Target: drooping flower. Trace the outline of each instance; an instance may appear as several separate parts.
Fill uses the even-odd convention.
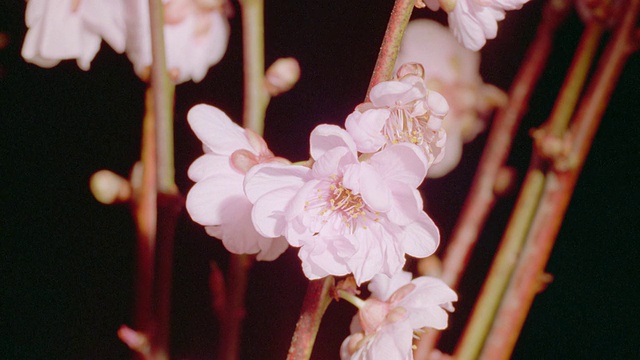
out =
[[[359,306],[358,314],[353,318],[351,326],[351,335],[344,340],[341,347],[341,360],[384,360],[388,359],[407,360],[413,359],[412,348],[413,333],[420,332],[426,327],[442,330],[447,327],[448,315],[447,311],[453,311],[452,301],[457,301],[457,294],[439,279],[425,276],[413,279],[410,273],[402,271],[390,277],[380,274],[375,276],[369,285],[371,297],[364,301],[355,299]]]
[[[443,118],[448,113],[448,105],[443,96],[436,92],[428,90],[422,77],[422,68],[418,67],[406,67],[399,71],[399,79],[381,82],[372,88],[369,95],[370,101],[358,105],[353,113],[348,116],[345,122],[345,127],[354,140],[357,146],[357,150],[363,153],[372,153],[392,144],[409,143],[417,145],[425,154],[429,166],[441,160],[444,155],[442,150],[446,141],[446,134],[442,127]]]
[[[426,159],[420,150],[412,144],[401,144],[390,146],[362,161],[358,159],[355,143],[345,130],[333,125],[319,125],[311,134],[311,155],[314,162],[311,168],[295,165],[264,164],[250,169],[245,181],[245,194],[254,205],[252,215],[255,227],[262,235],[268,237],[285,236],[291,246],[298,247],[304,273],[310,280],[330,275],[344,275],[352,273],[358,284],[369,280],[377,273],[392,274],[400,270],[405,261],[404,253],[417,257],[425,257],[434,252],[439,241],[438,228],[422,209],[422,199],[416,189],[423,180],[427,169]]]
[[[28,0],[25,18],[28,29],[21,52],[24,59],[41,67],[48,68],[57,65],[61,60],[74,59],[82,70],[89,70],[91,62],[100,48],[103,39],[116,51],[120,53],[124,51],[125,43],[125,29],[121,1],[101,0]]]
[[[493,39],[497,36],[498,26],[497,22],[504,19],[506,11],[519,9],[530,0],[418,0],[417,4],[422,7],[426,6],[435,11],[441,8],[448,13],[448,20],[449,26],[456,38],[467,48],[474,51],[480,50],[485,44],[487,39]]]
[[[229,25],[224,9],[226,0],[163,0],[164,6],[164,32],[166,64],[172,78],[177,84],[191,80],[198,82],[204,78],[209,68],[220,61],[226,50],[229,34]],[[127,34],[128,32],[126,51],[129,58],[134,65],[135,72],[142,78],[146,78],[152,61],[148,0],[130,0],[125,2],[126,10]]]
[[[434,178],[443,176],[452,170],[459,163],[462,153],[463,144],[472,141],[485,127],[487,117],[493,108],[506,103],[507,97],[503,91],[490,84],[485,84],[480,75],[480,54],[464,48],[445,27],[432,20],[421,19],[411,21],[408,25],[403,39],[397,61],[398,64],[411,63],[420,63],[424,68],[424,77],[428,88],[439,92],[446,98],[449,105],[449,111],[443,124],[447,136],[443,160],[429,168],[428,176]]]
[[[287,240],[279,236],[267,237],[258,234],[252,224],[251,217],[252,204],[248,201],[243,190],[243,182],[247,171],[257,164],[270,163],[289,164],[288,160],[274,156],[263,139],[253,131],[239,127],[225,114],[220,110],[211,106],[201,104],[192,108],[188,114],[188,121],[197,137],[202,141],[205,154],[194,161],[188,172],[190,179],[196,182],[187,195],[186,206],[188,212],[194,221],[204,226],[207,233],[211,236],[221,239],[226,249],[235,254],[257,254],[257,260],[273,260],[288,248]]]

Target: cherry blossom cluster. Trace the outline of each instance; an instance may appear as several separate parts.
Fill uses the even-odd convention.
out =
[[[262,138],[250,130],[242,129],[217,108],[199,104],[188,113],[188,122],[204,146],[205,154],[196,160],[189,170],[189,175],[196,183],[188,194],[186,206],[193,219],[204,226],[210,235],[220,238],[230,252],[254,254],[261,260],[273,260],[290,245],[298,248],[303,271],[309,279],[352,274],[359,285],[380,273],[391,276],[402,270],[406,254],[416,257],[427,257],[435,251],[439,242],[439,230],[423,209],[423,202],[418,187],[424,179],[430,166],[441,159],[446,136],[441,124],[449,106],[441,94],[426,89],[422,67],[416,63],[399,68],[397,79],[380,83],[371,89],[369,101],[359,105],[346,119],[346,128],[324,124],[317,126],[310,135],[310,160],[304,164],[294,164],[273,155]]]
[[[152,60],[148,0],[27,0],[26,23],[28,28],[21,54],[27,61],[46,68],[57,65],[61,60],[74,59],[82,70],[89,70],[91,62],[99,50],[103,39],[118,53],[126,52],[134,67],[135,72],[142,78],[147,78]],[[165,50],[167,66],[173,81],[180,83],[190,80],[198,82],[204,78],[209,68],[220,61],[226,50],[229,33],[229,26],[225,10],[226,0],[163,0]]]
[[[367,286],[372,295],[366,300],[362,300],[349,293],[340,292],[341,296],[360,308],[352,321],[350,328],[351,335],[342,342],[340,354],[342,360],[384,360],[388,359],[407,360],[413,359],[412,348],[412,339],[421,333],[425,327],[441,330],[447,328],[448,318],[448,311],[454,311],[452,302],[457,301],[457,294],[438,278],[423,276],[412,280],[411,273],[402,271],[391,277],[381,274],[376,275]]]

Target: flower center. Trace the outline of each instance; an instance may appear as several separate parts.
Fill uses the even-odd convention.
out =
[[[322,225],[328,223],[330,218],[335,216],[339,217],[341,222],[348,228],[353,231],[358,222],[363,223],[368,219],[378,222],[377,213],[371,211],[364,202],[361,195],[353,193],[351,189],[346,188],[343,184],[341,179],[334,174],[329,181],[325,182],[316,188],[314,197],[305,202],[304,208],[305,212],[315,209],[319,212],[315,213],[321,218]]]
[[[386,139],[393,144],[405,142],[421,145],[425,142],[426,122],[419,119],[419,118],[410,116],[407,110],[403,109],[396,109],[393,114],[389,119],[383,129],[383,133]]]

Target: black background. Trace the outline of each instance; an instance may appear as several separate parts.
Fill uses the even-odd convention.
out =
[[[0,51],[1,225],[0,359],[121,359],[130,354],[115,336],[119,325],[131,322],[135,237],[128,206],[104,206],[95,201],[87,188],[90,174],[104,167],[125,176],[138,158],[144,87],[125,57],[104,46],[87,73],[79,69],[69,60],[50,70],[24,63],[18,54],[25,31],[24,2],[7,0],[0,5],[0,30],[10,35],[10,45]],[[547,269],[555,279],[537,298],[513,356],[517,359],[633,358],[640,352],[637,303],[639,222],[638,163],[640,156],[640,104],[638,97],[640,58],[631,56],[611,101],[580,180]],[[292,91],[273,100],[268,110],[265,137],[274,153],[296,161],[307,158],[309,132],[319,123],[341,123],[364,96],[393,1],[266,1],[266,64],[282,56],[296,56],[302,67],[302,79]],[[229,258],[218,240],[211,239],[183,213],[178,225],[175,254],[172,339],[173,356],[178,359],[212,359],[219,331],[211,311],[207,278],[210,259],[225,267]],[[281,359],[285,356],[307,283],[293,248],[275,262],[256,264],[251,273],[242,359]],[[201,145],[184,122],[189,107],[204,102],[218,106],[235,119],[241,119],[242,99],[240,20],[238,11],[231,21],[232,33],[227,54],[202,83],[178,85],[176,96],[176,142],[177,182],[183,194],[192,186],[185,173],[189,165],[201,152]],[[558,32],[551,59],[533,98],[509,162],[522,178],[531,153],[528,130],[546,120],[583,27],[573,13]],[[482,73],[485,81],[507,90],[540,18],[540,0],[535,0],[520,11],[510,13],[500,25],[499,35],[482,50]],[[428,210],[442,231],[444,248],[467,190],[485,138],[481,137],[467,147],[461,165],[447,177],[422,184]],[[451,330],[443,340],[442,349],[451,352],[493,254],[517,192],[500,201],[474,254],[469,273],[463,280],[456,313],[450,318]],[[339,343],[346,337],[353,308],[344,302],[331,305],[322,325],[314,359],[337,359]],[[413,16],[444,19],[443,14],[417,9]]]

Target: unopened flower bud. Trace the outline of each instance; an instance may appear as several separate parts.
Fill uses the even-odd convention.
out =
[[[125,202],[129,200],[131,196],[131,188],[127,180],[112,172],[107,170],[100,170],[92,175],[90,179],[90,189],[94,197],[100,202],[104,204],[111,204]]]
[[[272,96],[276,96],[290,90],[299,81],[301,70],[298,62],[295,58],[290,57],[286,58],[281,58],[275,61],[267,70],[265,76],[265,86],[268,92]]]
[[[396,73],[396,77],[399,79],[403,78],[404,76],[413,75],[417,76],[421,78],[424,78],[424,69],[422,65],[418,63],[407,63],[405,64],[404,64],[398,69]]]

